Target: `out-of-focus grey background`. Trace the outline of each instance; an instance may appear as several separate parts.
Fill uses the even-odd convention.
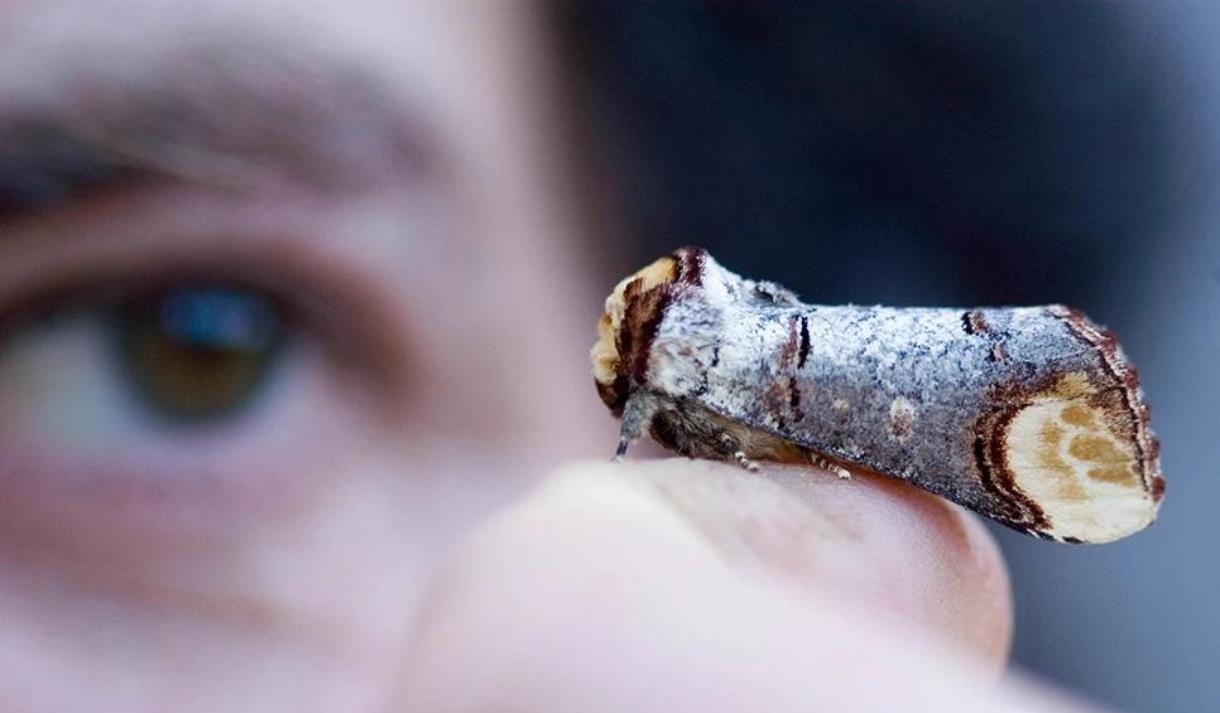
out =
[[[1122,709],[1181,713],[1220,710],[1220,277],[1220,4],[1073,1],[912,3],[897,1],[803,5],[581,3],[558,12],[581,103],[578,118],[601,147],[590,168],[616,181],[621,228],[634,238],[629,263],[642,263],[682,243],[702,244],[732,270],[780,281],[813,302],[909,305],[1072,304],[1116,330],[1141,372],[1160,437],[1168,491],[1159,522],[1150,530],[1111,546],[1073,547],[1041,542],[995,528],[1012,568],[1017,610],[1016,663],[1028,671]]]

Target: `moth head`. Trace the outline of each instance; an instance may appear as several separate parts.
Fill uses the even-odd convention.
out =
[[[605,308],[597,323],[598,338],[591,351],[594,378],[599,395],[615,415],[619,415],[632,389],[644,379],[647,369],[649,350],[657,329],[666,309],[685,286],[701,284],[706,262],[711,260],[701,247],[684,247],[655,261],[619,282],[605,301]]]

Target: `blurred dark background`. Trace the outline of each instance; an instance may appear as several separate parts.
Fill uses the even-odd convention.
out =
[[[813,302],[911,305],[1071,303],[1116,330],[1141,372],[1161,440],[1169,492],[1158,523],[1146,533],[1103,547],[1061,547],[995,529],[1011,565],[1017,606],[1015,659],[1020,668],[1126,710],[1195,712],[1220,709],[1220,465],[1217,419],[1220,341],[1220,7],[1209,3],[1043,2],[838,2],[803,5],[577,3],[557,10],[577,89],[581,130],[599,143],[587,169],[612,177],[620,231],[632,239],[622,267],[638,265],[682,243],[702,244],[732,270],[779,281]]]

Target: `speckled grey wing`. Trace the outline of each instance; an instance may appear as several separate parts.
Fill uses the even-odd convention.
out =
[[[727,311],[722,318],[734,322],[715,346],[715,359],[693,399],[719,414],[825,454],[909,481],[1020,530],[1066,542],[1105,542],[1142,528],[1154,518],[1163,483],[1135,373],[1111,336],[1077,313],[1060,307],[973,310],[781,306]]]

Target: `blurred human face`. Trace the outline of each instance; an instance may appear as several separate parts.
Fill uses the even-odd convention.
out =
[[[286,2],[240,0],[195,3],[80,0],[0,3],[0,622],[0,710],[364,711],[382,704],[407,641],[418,594],[435,560],[455,537],[561,457],[594,453],[611,440],[584,371],[586,295],[575,254],[577,220],[565,210],[543,35],[530,9],[498,3]]]

